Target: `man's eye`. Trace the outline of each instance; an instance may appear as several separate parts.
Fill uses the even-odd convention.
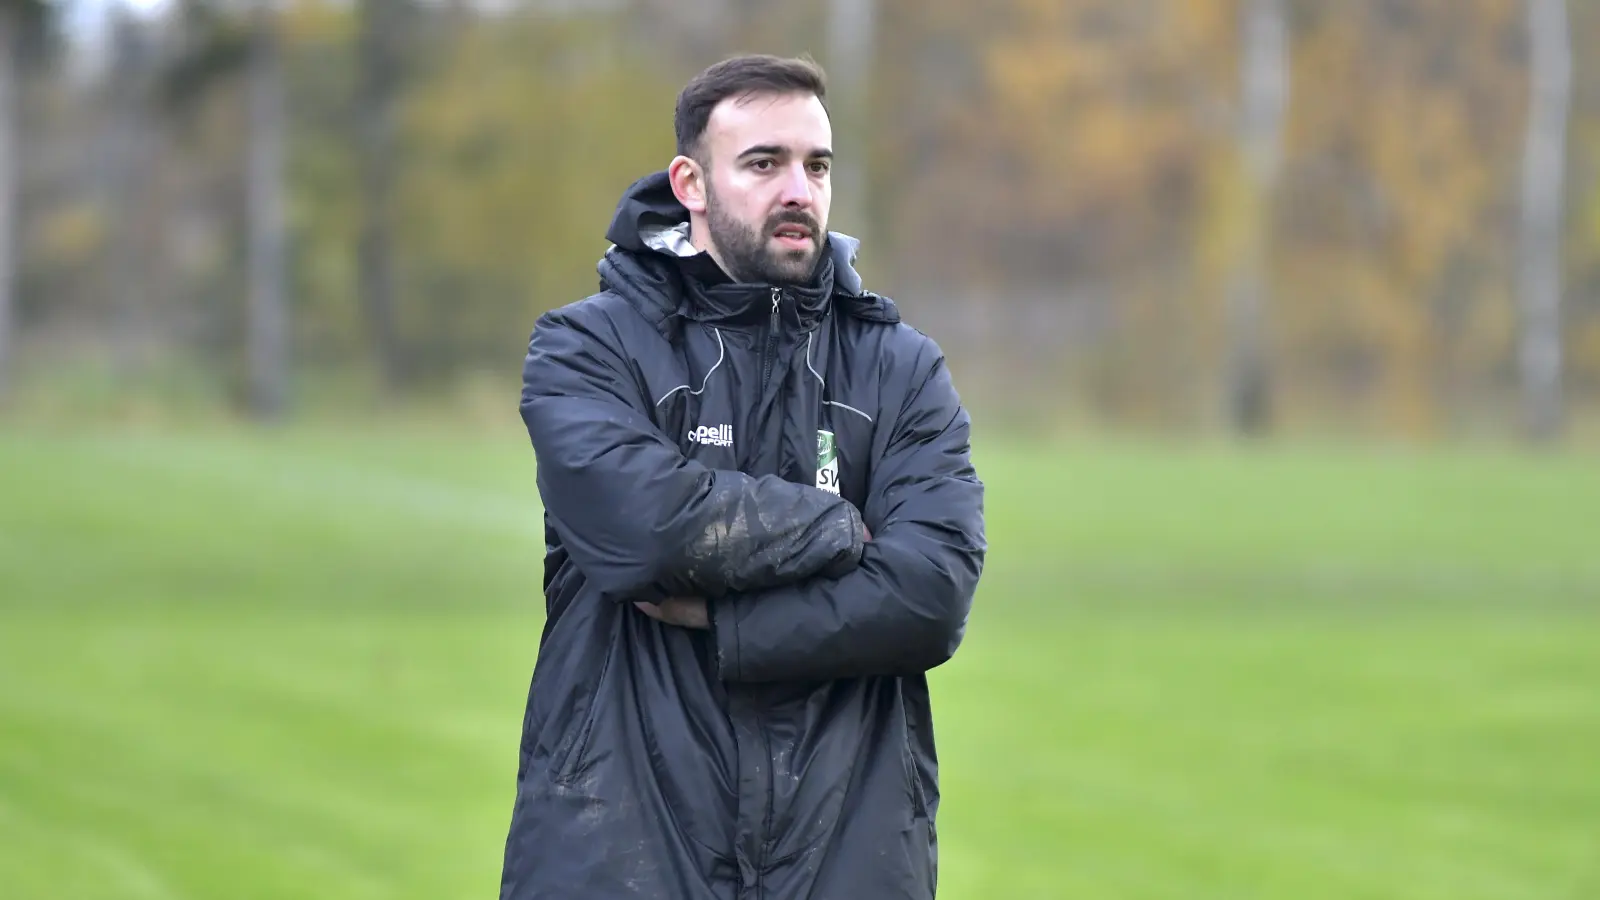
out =
[[[828,163],[822,162],[812,163],[812,170],[817,174],[825,174],[830,168]]]
[[[773,164],[772,160],[766,159],[757,160],[752,163],[752,166],[758,169],[770,168]]]

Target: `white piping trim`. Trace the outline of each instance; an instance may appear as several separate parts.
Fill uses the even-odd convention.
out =
[[[814,367],[811,360],[812,343],[815,331],[807,333],[807,344],[805,356],[806,363],[808,368],[817,379],[822,387],[826,388],[826,383],[823,377]]]
[[[704,392],[711,376],[720,366],[725,358],[725,347],[720,330],[713,328],[719,344],[719,357],[715,364],[706,373],[699,389],[690,391],[691,395],[698,396]],[[690,384],[683,384],[670,390],[654,403],[658,407],[676,392],[690,388]]]
[[[805,356],[807,367],[817,379],[822,387],[826,389],[826,382],[822,375],[814,368],[811,360],[812,340],[815,333],[814,331],[807,334],[807,344]],[[870,423],[874,422],[873,418],[865,412],[843,403],[824,399],[824,404],[831,405],[847,410],[864,418]]]
[[[838,407],[856,414],[864,418],[870,423],[874,421],[872,417],[865,412],[843,403],[835,401],[824,401],[824,403]]]

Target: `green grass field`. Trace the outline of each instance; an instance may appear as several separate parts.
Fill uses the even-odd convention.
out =
[[[1390,898],[1583,900],[1600,896],[1600,472],[1594,459],[1307,449],[1242,452],[1109,444],[1038,448],[984,444],[979,461],[989,488],[991,559],[964,649],[933,677],[943,779],[941,898]],[[10,898],[481,898],[495,895],[523,699],[538,639],[541,536],[530,454],[521,438],[328,432],[56,435],[0,432],[0,895]]]

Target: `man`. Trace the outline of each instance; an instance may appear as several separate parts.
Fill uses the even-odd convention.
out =
[[[675,113],[679,156],[627,189],[608,230],[600,293],[541,317],[529,342],[520,408],[534,447],[546,518],[546,622],[527,704],[514,809],[503,862],[502,898],[931,899],[936,879],[937,769],[925,672],[950,659],[960,642],[986,551],[980,482],[969,459],[969,423],[936,343],[901,322],[893,302],[864,290],[852,264],[856,240],[827,231],[832,138],[821,71],[808,61],[749,55],[715,64],[684,87]]]

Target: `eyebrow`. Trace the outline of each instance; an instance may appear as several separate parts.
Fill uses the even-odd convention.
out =
[[[782,156],[787,154],[787,148],[780,145],[770,144],[762,144],[750,147],[739,154],[738,158],[743,158],[754,155],[767,155]],[[830,148],[815,148],[808,154],[808,158],[832,158],[834,154]]]

